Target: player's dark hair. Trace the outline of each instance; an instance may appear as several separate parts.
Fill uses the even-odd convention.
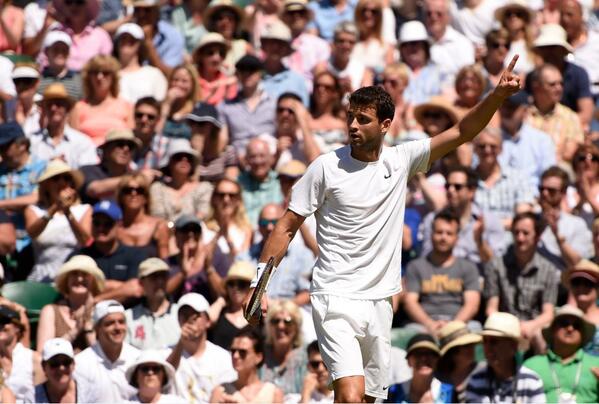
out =
[[[380,86],[370,86],[366,87],[363,87],[355,91],[350,95],[349,100],[350,106],[367,107],[371,107],[375,108],[377,117],[380,123],[381,122],[387,119],[393,120],[395,109],[393,101],[389,94]]]
[[[456,172],[459,173],[463,173],[467,178],[466,186],[470,189],[477,189],[479,177],[478,174],[475,170],[470,167],[460,165],[456,165],[450,167],[445,177],[447,180],[451,174]]]
[[[308,344],[306,350],[308,355],[312,354],[313,353],[320,353],[317,340],[315,340]]]

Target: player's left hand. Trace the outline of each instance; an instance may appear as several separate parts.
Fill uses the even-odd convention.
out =
[[[505,99],[516,93],[521,90],[520,82],[520,78],[513,70],[519,57],[516,53],[512,59],[507,67],[503,72],[501,77],[494,91],[495,93],[503,99]]]

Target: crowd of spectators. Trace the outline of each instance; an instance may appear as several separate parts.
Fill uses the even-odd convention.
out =
[[[270,308],[259,329],[248,327],[241,308],[264,243],[288,205],[293,185],[315,158],[347,144],[346,109],[349,93],[363,86],[380,85],[392,96],[396,113],[384,140],[388,146],[431,137],[450,129],[496,85],[505,66],[516,53],[523,90],[506,101],[480,135],[409,181],[403,238],[403,292],[393,298],[395,332],[408,343],[392,349],[389,402],[599,402],[599,1],[579,0],[0,0],[0,283],[54,288],[56,296],[37,313],[23,301],[0,296],[0,402],[333,402],[328,372],[317,346],[310,304],[311,270],[318,255],[316,219],[309,217],[298,231],[269,286]]]

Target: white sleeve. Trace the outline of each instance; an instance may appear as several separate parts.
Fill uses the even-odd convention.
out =
[[[404,143],[396,147],[400,157],[405,159],[408,168],[409,178],[413,177],[417,172],[428,172],[430,156],[430,139],[421,139],[423,140],[412,141]]]
[[[298,214],[305,217],[309,216],[315,212],[324,202],[325,192],[324,160],[327,155],[322,155],[310,164],[305,173],[292,188],[291,199],[289,205],[289,209]]]

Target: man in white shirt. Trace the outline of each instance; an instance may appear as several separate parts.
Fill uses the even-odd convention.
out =
[[[445,79],[444,87],[453,88],[455,76],[462,67],[475,63],[475,52],[473,43],[467,38],[449,25],[450,19],[449,0],[425,0],[425,24],[432,41],[432,45],[430,49],[431,55],[431,60],[438,65],[444,75]]]
[[[197,293],[187,293],[178,300],[178,318],[181,329],[181,337],[179,341],[173,348],[167,360],[177,369],[177,382],[180,395],[184,397],[186,402],[209,402],[213,388],[221,384],[237,380],[237,372],[233,369],[231,357],[229,352],[207,340],[207,331],[211,324],[208,314],[209,304],[203,296]]]
[[[125,342],[127,330],[124,306],[114,300],[105,300],[96,304],[93,315],[94,329],[96,333],[97,342],[75,356],[76,367],[75,372],[77,378],[83,378],[88,381],[98,384],[104,394],[101,402],[121,402],[126,400],[134,394],[135,390],[128,382],[125,375],[126,369],[136,360],[140,353],[138,349]]]
[[[387,398],[390,349],[390,332],[392,316],[391,297],[401,291],[401,231],[403,224],[407,181],[418,172],[426,171],[432,163],[465,142],[470,141],[484,128],[503,101],[520,88],[519,78],[512,73],[516,56],[502,76],[497,87],[456,126],[430,139],[409,142],[393,147],[383,147],[383,139],[390,126],[395,110],[392,99],[382,88],[374,86],[361,88],[350,95],[348,117],[349,145],[318,157],[294,186],[288,210],[278,222],[265,244],[255,278],[244,302],[245,309],[270,257],[274,257],[277,264],[281,261],[291,240],[307,216],[315,214],[320,253],[313,272],[311,291],[312,311],[322,357],[330,372],[337,402],[361,402]],[[266,315],[267,303],[265,296],[262,301],[262,313]],[[252,317],[250,322],[257,325],[257,317]]]

